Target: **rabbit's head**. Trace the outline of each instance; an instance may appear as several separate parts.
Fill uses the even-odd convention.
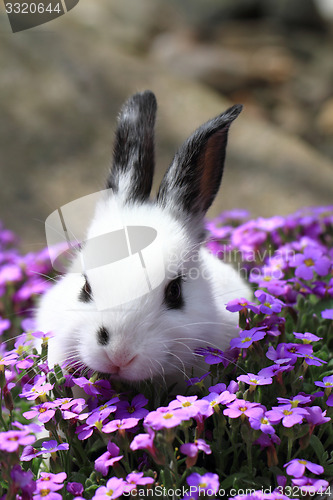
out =
[[[125,104],[120,113],[116,135],[112,167],[102,196],[98,203],[84,242],[68,272],[42,299],[36,316],[39,329],[54,331],[54,336],[49,342],[49,364],[66,362],[82,364],[93,370],[131,381],[136,381],[158,377],[180,377],[191,372],[191,367],[198,363],[192,351],[199,347],[209,346],[224,349],[237,331],[235,320],[225,309],[225,302],[238,295],[243,295],[247,288],[233,270],[209,254],[205,247],[204,215],[214,199],[221,183],[229,126],[242,110],[238,104],[198,128],[179,149],[164,177],[155,198],[150,199],[154,167],[154,126],[156,110],[156,101],[153,93],[148,91],[133,95]]]

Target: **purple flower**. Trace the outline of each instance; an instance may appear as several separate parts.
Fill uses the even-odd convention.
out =
[[[140,419],[134,418],[126,418],[126,419],[119,420],[121,419],[116,419],[109,422],[103,426],[102,431],[105,433],[110,433],[121,430],[125,430],[134,428],[138,423]]]
[[[35,448],[30,445],[26,445],[28,446],[25,446],[22,452],[20,459],[22,462],[29,461],[38,456],[41,454],[39,450]]]
[[[256,290],[255,295],[259,302],[260,302],[259,309],[261,313],[266,314],[278,313],[281,312],[282,308],[284,305],[282,301],[265,292],[261,290]]]
[[[315,356],[309,354],[305,354],[304,357],[305,362],[309,365],[321,366],[322,364],[326,364],[327,362]]]
[[[314,406],[310,407],[306,407],[308,414],[306,418],[308,423],[312,424],[313,427],[317,425],[320,425],[325,423],[331,420],[331,418],[330,417],[326,417],[326,410],[324,411],[318,406]]]
[[[296,267],[295,276],[301,278],[305,280],[312,280],[315,272],[321,276],[326,276],[329,272],[331,265],[330,259],[328,257],[324,256],[322,251],[320,248],[308,245],[304,249],[303,254],[295,254],[293,261],[289,263],[291,267]]]
[[[53,453],[57,451],[64,451],[69,449],[69,443],[63,443],[57,444],[56,440],[50,440],[42,443],[42,446],[40,450],[38,450],[29,445],[25,447],[22,453],[21,457],[21,461],[29,461],[34,458],[38,456],[44,455],[46,453]]]
[[[205,356],[205,362],[210,365],[215,364],[221,363],[221,362],[225,361],[225,357],[223,351],[220,350],[216,348],[208,347],[206,348],[201,348],[195,349],[195,354],[199,355],[200,356]]]
[[[15,352],[7,352],[9,353],[4,353],[3,357],[0,353],[0,371],[2,366],[11,366],[16,364],[18,356],[17,355]]]
[[[333,319],[333,309],[326,309],[321,312],[322,318],[327,319]]]
[[[206,496],[208,494],[216,494],[219,488],[219,479],[217,474],[211,473],[207,473],[201,476],[199,473],[195,472],[188,476],[186,480],[189,486],[197,491],[198,495],[202,494]]]
[[[261,375],[267,377],[272,377],[279,376],[282,372],[287,371],[293,370],[293,366],[289,365],[286,365],[274,364],[272,365],[264,368],[259,371],[258,375]]]
[[[249,493],[251,494],[242,494],[231,497],[230,496],[228,500],[263,500],[263,498],[267,499],[268,495],[267,496],[266,494],[264,498],[261,490],[257,491],[256,491]],[[288,498],[281,494],[280,493],[279,498],[282,500],[289,500]]]
[[[143,485],[152,484],[155,482],[153,478],[148,476],[146,477],[143,476],[143,472],[132,472],[127,475],[126,479],[126,483],[127,483],[125,487],[127,492],[132,490],[136,488],[139,485]]]
[[[65,472],[61,472],[56,474],[48,472],[41,472],[41,476],[39,480],[38,481],[44,484],[54,483],[55,484],[63,484],[67,477],[67,475]]]
[[[33,479],[33,473],[29,470],[25,471],[16,463],[12,468],[10,474],[12,479],[14,483],[17,487],[21,488],[22,492],[25,495],[21,498],[31,498],[34,491],[35,491],[36,487],[35,481]]]
[[[149,411],[143,407],[148,403],[148,399],[141,394],[137,394],[133,399],[130,404],[128,401],[120,401],[117,405],[117,409],[115,417],[120,419],[125,418],[129,418],[129,417],[141,419],[145,417],[149,412]]]
[[[147,433],[137,434],[134,438],[130,445],[130,449],[134,451],[140,449],[145,449],[151,452],[154,448],[154,443],[155,433],[150,427],[146,427]]]
[[[248,417],[253,417],[261,415],[262,408],[259,405],[259,403],[254,403],[246,401],[242,399],[236,399],[235,401],[227,405],[227,409],[223,410],[223,414],[228,416],[231,418],[237,418],[244,415]]]
[[[307,395],[304,393],[302,394],[300,393],[291,399],[279,397],[277,399],[280,405],[281,404],[290,404],[293,406],[291,407],[296,407],[299,405],[305,405],[313,400],[312,396],[311,395]]]
[[[150,412],[144,419],[144,424],[150,427],[155,430],[160,430],[164,428],[172,428],[177,426],[185,420],[189,420],[190,418],[183,410],[179,409],[172,410],[167,407],[161,407],[154,411]]]
[[[100,390],[98,388],[95,380],[88,379],[84,377],[80,377],[73,379],[75,383],[75,384],[82,388],[86,394],[92,396],[96,396],[101,394]]]
[[[257,274],[250,273],[249,282],[257,284],[259,288],[265,288],[269,294],[276,296],[281,296],[286,294],[289,286],[286,280],[282,280],[283,274],[282,269],[272,269],[264,267],[262,270],[262,274],[257,275]]]
[[[46,394],[53,389],[54,385],[46,382],[46,375],[36,376],[37,381],[32,385],[28,384],[24,387],[22,392],[19,396],[22,398],[25,398],[29,400],[34,400],[38,398],[38,397],[45,400],[46,398]]]
[[[293,331],[294,336],[298,339],[302,340],[305,344],[316,341],[323,339],[309,332],[302,333],[294,332]]]
[[[251,427],[256,430],[261,430],[263,433],[268,434],[273,434],[275,433],[275,429],[273,428],[272,423],[266,415],[264,409],[261,408],[261,414],[257,413],[259,414],[253,416],[249,418],[249,422]]]
[[[84,440],[89,438],[93,433],[94,429],[101,431],[106,422],[107,417],[109,416],[111,412],[116,410],[116,407],[108,407],[100,411],[93,411],[88,417],[85,424],[82,425],[77,428],[76,431],[79,440]]]
[[[38,418],[39,422],[44,423],[48,422],[55,414],[55,408],[54,404],[50,402],[46,402],[36,406],[30,407],[32,408],[28,411],[23,413],[23,415],[26,419],[30,420],[34,418]]]
[[[261,448],[261,449],[268,448],[274,448],[274,444],[275,444],[279,445],[281,442],[280,438],[275,434],[271,434],[270,437],[268,434],[262,433],[257,440],[254,441],[254,444],[258,444]]]
[[[42,431],[42,426],[41,426],[38,424],[34,423],[26,424],[22,424],[21,422],[15,421],[11,424],[15,427],[23,431],[30,433],[38,433]]]
[[[333,394],[331,394],[328,398],[326,402],[326,405],[330,407],[332,407],[333,405]]]
[[[279,423],[282,419],[282,425],[288,428],[293,426],[296,424],[301,423],[308,414],[307,410],[303,408],[297,407],[293,408],[291,404],[278,407],[274,407],[270,410],[266,412],[266,415],[270,420],[273,424]]]
[[[42,484],[37,483],[37,492],[33,495],[34,500],[62,500],[63,498],[62,494],[56,493],[56,490],[59,490],[63,488],[63,485],[61,485],[53,484],[48,487]]]
[[[212,392],[208,395],[203,398],[203,400],[209,403],[209,405],[205,411],[203,413],[204,417],[208,417],[214,413],[214,409],[220,404],[226,405],[230,403],[236,399],[236,395],[231,393],[230,392],[226,390],[219,394]]]
[[[230,344],[232,348],[236,347],[241,348],[247,348],[251,346],[253,342],[260,340],[265,337],[266,333],[266,332],[261,331],[267,327],[254,327],[254,328],[247,330],[245,330],[241,331],[238,338],[231,339]]]
[[[255,375],[251,373],[249,373],[245,375],[241,375],[237,377],[237,380],[245,383],[252,386],[263,385],[268,385],[272,383],[273,381],[271,377],[266,377],[262,375]]]
[[[68,492],[75,496],[81,495],[83,493],[84,489],[83,485],[81,483],[75,482],[68,482],[66,488]]]
[[[279,364],[290,363],[294,364],[297,360],[298,356],[299,357],[311,356],[313,352],[313,347],[308,344],[283,343],[278,344],[276,351],[271,345],[268,349],[266,354],[267,358],[272,360]]]
[[[104,500],[107,498],[112,499],[119,498],[126,490],[126,483],[123,479],[115,477],[110,478],[105,486],[102,486],[97,489],[93,498],[93,500]]]
[[[204,399],[198,400],[198,396],[189,396],[185,397],[185,396],[178,395],[175,400],[171,401],[167,407],[172,411],[176,409],[182,410],[183,409],[186,415],[186,419],[191,418],[195,418],[199,414],[205,413],[209,405]]]
[[[37,491],[34,496],[34,499],[41,500],[62,500],[62,495],[55,492],[63,488],[63,483],[67,476],[65,472],[60,473],[56,474],[44,472],[41,472],[41,477],[37,481]]]
[[[206,373],[200,377],[193,377],[186,380],[186,384],[189,386],[192,386],[196,384],[200,384],[200,382],[206,378],[206,377],[210,375],[210,372],[208,372]]]
[[[11,325],[11,323],[9,319],[4,319],[0,317],[0,336],[2,335],[4,331],[9,329]]]
[[[305,469],[307,469],[314,474],[321,474],[324,472],[324,468],[322,466],[318,465],[306,460],[302,459],[294,459],[289,462],[285,464],[286,470],[287,474],[296,478],[299,478],[303,476],[305,472]]]
[[[298,486],[303,494],[307,494],[311,496],[315,493],[319,493],[321,495],[325,495],[325,492],[329,489],[329,485],[328,481],[322,479],[310,478],[304,476],[300,478],[292,479],[293,486]]]
[[[324,377],[322,382],[320,381],[315,381],[315,385],[321,387],[326,388],[324,389],[330,388],[328,389],[333,388],[333,375],[328,376]]]
[[[100,457],[95,460],[95,469],[99,472],[104,476],[106,476],[108,472],[110,465],[111,467],[115,463],[123,458],[123,455],[119,455],[119,447],[115,445],[111,440],[107,446],[107,451],[100,456]]]
[[[22,271],[19,265],[13,264],[12,265],[8,265],[0,269],[0,285],[7,284],[5,283],[12,282],[16,282],[21,280],[23,276]]]
[[[219,394],[226,390],[227,388],[226,384],[223,383],[219,383],[213,386],[210,386],[208,389],[209,392],[213,392]]]
[[[70,399],[63,399],[61,403],[60,400],[54,400],[54,404],[60,405],[60,409],[62,413],[62,418],[65,420],[77,420],[81,419],[82,415],[80,415],[83,410],[86,406],[85,400],[82,398],[73,399],[69,398]],[[114,406],[113,411],[116,410]]]
[[[257,314],[259,313],[259,309],[257,305],[256,304],[251,302],[244,298],[241,298],[237,299],[233,299],[227,303],[226,308],[228,311],[232,312],[236,312],[240,311],[245,308],[245,309],[249,309],[253,311],[253,312]]]
[[[19,446],[25,446],[31,444],[35,442],[35,437],[27,432],[23,430],[21,431],[10,430],[8,431],[0,433],[0,449],[9,453],[16,452],[19,448]]]
[[[194,443],[186,443],[181,445],[180,447],[180,451],[184,454],[192,458],[193,457],[197,456],[198,452],[202,451],[206,454],[211,454],[211,449],[209,445],[207,444],[205,440],[201,439],[196,439]]]

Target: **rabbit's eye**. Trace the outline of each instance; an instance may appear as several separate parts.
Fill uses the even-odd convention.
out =
[[[182,293],[182,276],[179,276],[168,284],[165,290],[165,302],[168,308],[176,309],[180,309],[184,304]]]
[[[97,331],[98,343],[101,345],[107,345],[107,344],[109,340],[109,334],[108,330],[104,327],[102,327]]]
[[[93,300],[92,297],[92,291],[89,283],[85,277],[85,283],[80,292],[79,296],[79,300],[86,303],[90,302]]]

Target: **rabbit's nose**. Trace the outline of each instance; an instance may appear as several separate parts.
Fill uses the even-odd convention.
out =
[[[117,374],[121,369],[129,367],[134,361],[137,357],[137,355],[131,355],[127,356],[122,354],[122,355],[112,357],[112,361],[114,365]]]

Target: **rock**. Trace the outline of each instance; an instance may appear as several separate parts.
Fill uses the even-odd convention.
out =
[[[9,30],[4,16],[0,17],[1,40],[0,61],[0,141],[1,159],[0,170],[1,182],[0,215],[7,227],[16,231],[22,238],[25,250],[35,250],[45,245],[44,220],[54,209],[77,198],[101,189],[110,161],[116,117],[121,104],[131,93],[150,87],[156,94],[159,105],[157,124],[157,167],[154,192],[176,149],[197,126],[226,109],[232,103],[207,86],[184,74],[178,74],[161,58],[153,58],[145,48],[168,20],[166,16],[160,21],[149,17],[155,10],[152,0],[140,0],[149,18],[140,33],[135,34],[134,21],[113,13],[122,11],[122,0],[99,0],[97,5],[81,0],[77,7],[65,16],[47,25],[13,35]],[[267,112],[256,109],[254,104],[246,108],[231,128],[223,186],[209,215],[217,214],[220,210],[238,207],[249,209],[255,217],[289,213],[304,205],[331,203],[332,163],[300,140],[272,125],[266,120]],[[186,44],[182,50],[191,52],[197,41],[185,33]],[[230,44],[233,65],[238,52]],[[217,57],[225,48],[218,47],[212,57]],[[246,71],[250,71],[245,56],[241,55]],[[239,94],[250,91],[247,85]],[[126,32],[126,22],[133,27]],[[203,59],[208,54],[204,44]],[[233,71],[244,71],[241,65]],[[178,16],[171,14],[170,23]]]
[[[317,119],[317,125],[321,133],[326,136],[333,136],[333,97],[324,102],[319,112]]]
[[[186,38],[183,33],[170,33],[162,34],[156,38],[152,47],[152,55],[155,61],[162,61],[173,73],[197,80],[225,93],[233,92],[238,89],[258,83],[265,84],[281,84],[290,78],[293,73],[293,62],[292,58],[286,49],[276,46],[243,48],[219,46],[195,41],[194,39]]]

